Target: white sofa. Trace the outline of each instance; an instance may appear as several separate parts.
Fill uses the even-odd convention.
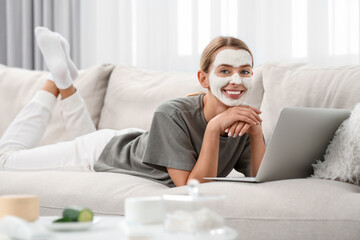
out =
[[[214,182],[199,185],[202,194],[225,194],[226,200],[223,214],[228,224],[239,232],[239,239],[360,239],[360,186],[337,181],[314,179],[293,179],[258,184],[244,183]],[[195,74],[156,72],[127,67],[104,64],[82,71],[74,83],[85,100],[92,117],[98,129],[109,128],[120,129],[128,127],[136,127],[148,129],[154,109],[161,102],[171,98],[187,96],[186,94],[203,90],[198,83]],[[64,207],[75,204],[90,207],[97,215],[124,215],[124,199],[128,197],[170,194],[186,194],[186,187],[170,188],[152,181],[133,176],[113,173],[45,172],[0,172],[0,195],[26,193],[36,194],[40,196],[40,215],[59,215]],[[288,65],[271,63],[255,67],[254,91],[247,101],[262,110],[263,126],[266,142],[270,138],[280,110],[285,106],[352,108],[360,101],[360,66],[334,67],[323,67],[304,64],[294,64]],[[17,113],[29,100],[40,87],[45,79],[47,73],[6,67],[0,65],[0,137]],[[59,110],[56,106],[53,116],[43,139],[42,144],[68,140]]]

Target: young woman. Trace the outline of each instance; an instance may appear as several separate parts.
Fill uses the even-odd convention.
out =
[[[42,170],[99,171],[115,172],[134,175],[150,179],[171,186],[184,186],[189,179],[194,178],[205,183],[204,177],[226,176],[234,168],[248,176],[255,176],[260,165],[265,149],[261,126],[260,111],[250,106],[243,104],[251,89],[253,57],[245,43],[235,38],[227,37],[219,37],[212,40],[204,50],[201,59],[201,68],[198,72],[198,78],[201,85],[207,89],[206,93],[172,100],[162,104],[155,111],[150,130],[144,131],[139,129],[109,130],[96,130],[83,101],[72,84],[72,79],[77,77],[77,70],[69,56],[69,45],[61,35],[39,26],[35,31],[37,42],[51,74],[43,87],[22,110],[9,127],[0,140],[0,169],[13,171]],[[74,140],[45,146],[37,147],[41,139],[51,115],[51,111],[56,103],[59,93],[61,97],[60,104],[67,131],[73,136]]]

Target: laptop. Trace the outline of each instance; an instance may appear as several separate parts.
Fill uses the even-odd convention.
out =
[[[258,182],[262,182],[287,179],[302,178],[309,177],[313,172],[312,164],[318,160],[322,160],[326,150],[336,131],[343,121],[350,116],[351,110],[343,109],[317,108],[292,108],[284,108],[281,112],[273,133],[272,137],[268,145],[256,177],[207,177],[203,179],[219,181]]]

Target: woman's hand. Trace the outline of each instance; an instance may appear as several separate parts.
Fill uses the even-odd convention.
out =
[[[236,122],[232,124],[229,128],[225,129],[225,132],[229,134],[227,135],[230,137],[234,137],[241,136],[246,133],[250,134],[248,135],[262,134],[262,130],[260,124],[260,123],[256,125],[252,125],[248,123],[239,121],[241,122]],[[239,106],[242,107],[248,107],[252,109],[256,114],[260,114],[262,112],[261,111],[257,109],[250,106]],[[262,122],[261,118],[259,116],[258,119],[260,119],[260,122]]]
[[[229,136],[233,136],[235,137],[240,135],[238,134],[244,134],[245,132],[252,133],[259,131],[259,126],[261,132],[260,122],[261,124],[262,120],[258,115],[262,112],[257,109],[253,107],[245,105],[238,106],[229,108],[223,112],[212,119],[209,123],[214,128],[218,130],[220,134],[227,132]]]
[[[246,133],[248,133],[250,135],[262,134],[262,130],[261,125],[257,125],[253,126],[247,123],[241,122],[237,122],[233,124],[232,124],[230,128],[226,129],[225,132],[229,134],[227,136],[236,138],[236,137],[244,135]]]

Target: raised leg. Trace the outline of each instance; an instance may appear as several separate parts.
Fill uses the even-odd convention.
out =
[[[51,117],[52,111],[55,105],[57,100],[55,96],[48,91],[40,90],[35,95],[32,99],[19,113],[10,125],[0,140],[0,152],[6,149],[23,149],[32,148],[38,145],[42,137],[48,123]],[[50,84],[45,84],[45,89]]]
[[[62,95],[67,97],[59,102],[60,104],[62,117],[65,124],[66,129],[71,138],[73,139],[80,136],[91,133],[96,131],[95,126],[87,109],[86,104],[84,100],[76,90],[72,94],[68,96],[63,93],[64,91],[60,90]],[[69,94],[73,91],[69,88]]]
[[[95,127],[87,110],[85,103],[72,84],[72,76],[77,76],[77,70],[68,55],[69,51],[66,40],[60,39],[58,35],[45,28],[37,28],[35,31],[38,43],[53,78],[47,81],[42,88],[22,110],[8,128],[0,140],[0,169],[11,170],[25,170],[58,169],[70,170],[91,169],[95,158],[101,153],[102,149],[109,140],[109,134],[100,136],[95,133]],[[42,147],[35,147],[39,144],[47,125],[59,94],[63,97],[60,103],[65,124],[68,131],[75,140]],[[85,134],[90,134],[83,137],[78,137]]]
[[[50,30],[44,27],[38,27],[35,29],[36,39],[39,47],[44,57],[46,63],[51,73],[50,77],[58,89],[62,99],[60,103],[62,110],[62,116],[68,133],[74,138],[93,132],[96,130],[87,109],[84,101],[80,96],[71,81],[78,76],[78,71],[75,65],[70,58],[70,48],[67,40],[58,33],[50,31]]]

